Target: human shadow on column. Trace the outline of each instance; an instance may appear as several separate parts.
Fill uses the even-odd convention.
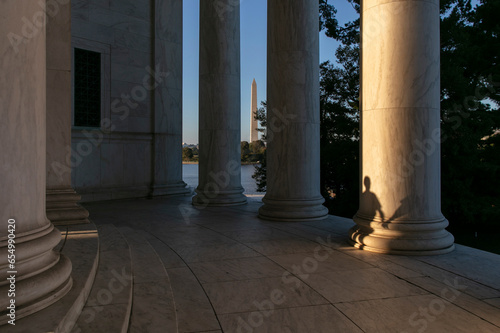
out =
[[[377,197],[374,193],[370,191],[371,187],[371,180],[369,176],[365,176],[364,181],[365,191],[361,194],[360,201],[362,203],[364,203],[363,217],[369,220],[373,220],[376,215],[377,211],[379,212],[382,222],[385,222],[385,216],[380,203]],[[369,207],[369,209],[365,208]]]
[[[384,224],[385,220],[385,216],[380,202],[376,194],[371,191],[371,178],[366,175],[363,182],[366,190],[360,194],[360,208],[353,219],[357,223],[350,231],[350,241],[357,247],[361,249],[365,248],[364,242],[364,238],[369,236],[375,231],[370,224],[376,220],[377,211],[379,214],[381,223]]]

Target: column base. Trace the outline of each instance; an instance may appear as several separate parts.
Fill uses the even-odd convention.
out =
[[[2,263],[0,276],[3,282],[0,283],[0,294],[8,295],[10,284],[7,278],[15,274],[15,316],[16,320],[29,315],[49,306],[63,297],[72,288],[72,280],[71,276],[72,264],[68,258],[52,250],[61,240],[61,233],[51,225],[33,234],[16,237],[16,262],[14,274],[8,273],[9,269],[8,263]],[[0,325],[7,323],[10,319],[7,315],[11,311],[7,308],[11,302],[6,296],[0,299]]]
[[[449,222],[444,217],[438,220],[420,221],[395,221],[390,223],[371,220],[356,215],[353,219],[357,225],[349,230],[349,243],[359,249],[378,253],[402,255],[435,255],[448,253],[454,250],[454,236],[445,229]]]
[[[229,191],[218,191],[217,193],[211,192],[206,192],[202,191],[197,188],[195,191],[197,193],[192,199],[192,204],[195,206],[228,206],[243,205],[247,203],[247,199],[245,195],[243,195],[243,188],[238,189]]]
[[[18,320],[37,312],[53,304],[58,301],[70,291],[73,285],[73,281],[71,277],[69,277],[58,287],[38,299],[33,301],[28,304],[19,306],[16,305],[15,315],[15,319]],[[35,276],[35,277],[25,280],[20,281],[16,283],[16,290],[25,290],[35,285],[38,288],[43,288],[47,285],[51,284],[55,281],[59,280],[61,275],[64,276],[67,271],[71,272],[71,264],[69,259],[62,255],[61,254],[59,261],[51,270]],[[0,326],[8,323],[10,319],[7,315],[9,311],[3,311],[0,314]],[[18,291],[16,291],[16,299],[18,294]]]
[[[319,220],[324,219],[328,217],[328,209],[322,205],[325,200],[321,197],[314,199],[281,200],[268,198],[265,196],[262,200],[265,204],[259,208],[259,217],[266,220],[288,222],[295,222]]]
[[[192,194],[192,190],[189,186],[188,188],[187,184],[183,181],[177,183],[165,185],[157,185],[153,186],[152,191],[150,195],[151,197],[160,196],[185,196],[190,195]]]
[[[84,224],[89,223],[88,217],[89,215],[88,211],[77,203],[81,200],[81,196],[75,192],[71,187],[67,189],[47,189],[46,196],[46,214],[48,219],[55,225],[63,225]]]

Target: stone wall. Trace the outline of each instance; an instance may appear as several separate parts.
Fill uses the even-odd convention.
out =
[[[90,201],[145,196],[149,194],[152,177],[151,161],[154,120],[153,115],[153,88],[156,82],[154,76],[154,41],[153,20],[151,14],[154,1],[146,0],[73,0],[71,18],[72,46],[101,53],[102,83],[101,129],[95,129],[72,127],[72,182],[74,187],[82,196],[83,201]]]

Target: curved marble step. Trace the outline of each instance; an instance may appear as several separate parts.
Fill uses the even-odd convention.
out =
[[[145,237],[155,250],[163,264],[168,274],[174,297],[178,324],[178,332],[219,332],[221,329],[213,308],[204,290],[196,277],[177,254],[166,244],[152,234],[146,233]]]
[[[130,321],[128,332],[132,333],[157,332],[175,333],[178,332],[176,311],[171,287],[169,277],[163,265],[154,249],[145,238],[145,232],[125,227],[118,228],[125,238],[131,249],[132,267],[132,271],[134,283],[133,288],[133,301]]]
[[[78,320],[73,328],[72,333],[117,332],[127,333],[131,312],[133,283],[130,248],[122,235],[114,225],[108,224],[106,225],[99,225],[99,254],[100,258],[96,278],[93,285],[88,299]]]
[[[98,232],[94,223],[89,224],[68,226],[57,226],[61,233],[61,242],[54,250],[63,254],[72,262],[72,271],[71,275],[73,282],[72,288],[69,291],[61,300],[40,311],[16,321],[16,326],[5,325],[0,328],[0,332],[21,332],[25,333],[36,332],[70,332],[80,315],[88,297],[95,279],[99,260],[99,245]]]

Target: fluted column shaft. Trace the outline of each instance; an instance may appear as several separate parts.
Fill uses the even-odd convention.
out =
[[[439,1],[406,0],[393,2],[382,0],[367,0],[362,3],[361,122],[361,184],[360,207],[354,219],[357,224],[351,231],[351,240],[356,247],[376,252],[403,254],[436,254],[453,250],[453,236],[444,229],[449,224],[441,213],[440,196],[440,82]]]
[[[47,125],[46,140],[47,158],[46,162],[47,172],[47,193],[46,201],[47,217],[56,225],[88,223],[88,211],[76,203],[82,198],[72,189],[71,180],[71,167],[66,157],[71,147],[71,98],[72,94],[71,87],[71,7],[70,2],[65,4],[59,4],[55,7],[51,8],[52,12],[47,17],[47,56],[46,60],[47,66]]]
[[[193,205],[235,205],[247,203],[241,184],[241,165],[240,142],[241,138],[240,107],[241,94],[240,89],[240,11],[239,1],[229,0],[202,0],[200,4],[200,51],[199,86],[199,184],[196,190],[197,195],[193,199]],[[221,7],[229,9],[224,11],[220,11]]]
[[[15,275],[15,292],[16,320],[45,307],[60,299],[71,287],[71,263],[67,258],[52,250],[61,239],[60,233],[47,218],[45,210],[46,174],[46,36],[44,21],[45,13],[42,9],[45,1],[5,1],[0,4],[0,31],[21,37],[14,39],[2,38],[0,42],[0,58],[2,62],[2,75],[0,75],[0,100],[2,119],[0,123],[0,140],[2,144],[0,156],[1,183],[0,204],[0,292],[0,325],[9,319],[6,314],[11,298],[7,296],[11,285],[8,276]],[[15,221],[15,268],[11,267],[8,261],[8,220]],[[28,19],[32,24],[25,23]],[[7,273],[13,270],[17,273]]]
[[[182,195],[189,194],[190,190],[182,178],[182,40],[182,30],[183,0],[155,0],[154,35],[154,46],[155,60],[153,66],[157,72],[168,73],[163,82],[154,88],[154,151],[152,155],[154,168],[154,176],[152,192],[152,196],[163,195]]]
[[[294,0],[288,1],[268,0],[267,87],[267,192],[263,200],[264,204],[259,211],[260,218],[282,221],[297,221],[321,219],[327,217],[327,210],[322,204],[324,200],[320,193],[320,182],[319,73],[319,61],[318,0]]]

